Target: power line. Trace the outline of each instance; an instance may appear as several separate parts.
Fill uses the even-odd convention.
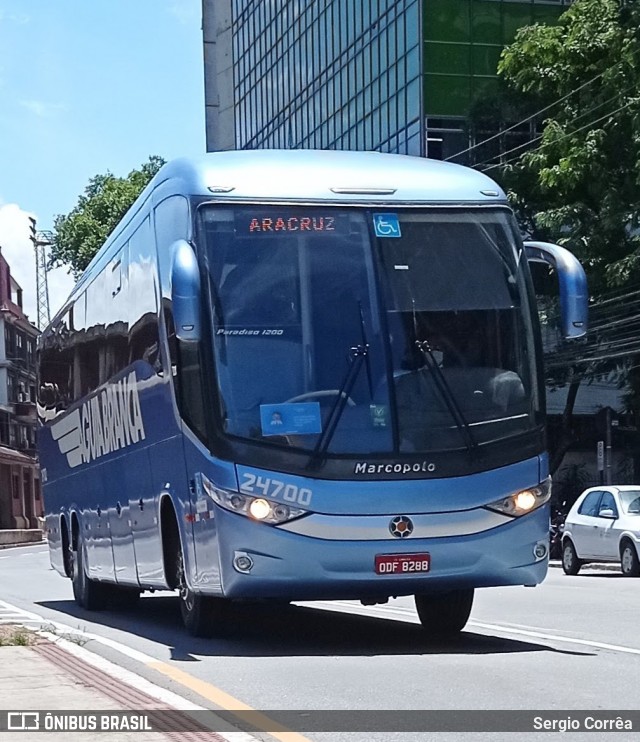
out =
[[[532,120],[563,102],[574,95],[595,82],[606,74],[625,62],[622,58],[620,61],[611,67],[606,69],[599,73],[589,80],[543,108],[520,121],[473,145],[455,154],[444,159],[448,161],[473,150],[489,142],[494,140]]]
[[[627,108],[631,105],[640,101],[640,99],[635,98],[628,101],[622,106],[589,123],[571,131],[565,133],[561,136],[551,142],[542,142],[541,148],[553,144],[557,144],[565,139],[593,126],[603,120],[611,117]],[[504,162],[491,165],[483,169],[483,173],[496,168],[503,167],[509,163],[517,161],[522,155],[519,155]],[[531,143],[542,138],[542,136],[530,141]],[[513,149],[519,149],[519,147]],[[504,154],[510,154],[508,152]]]
[[[638,87],[635,83],[620,91],[619,90],[616,94],[579,114],[574,118],[573,123],[596,111],[603,106],[612,101],[620,98],[629,91]],[[543,134],[541,134],[507,151],[483,161],[474,164],[475,169],[485,164],[489,163],[497,157],[502,157],[523,148],[533,144],[543,138]],[[597,122],[593,121],[587,126],[590,126]],[[513,158],[507,162],[510,162],[518,158]],[[499,164],[505,164],[504,162]]]
[[[473,150],[483,145],[528,122],[544,113],[554,107],[581,90],[594,82],[604,75],[607,69],[600,73],[590,80],[571,91],[567,94],[517,123],[480,142],[475,144],[464,150],[445,158],[448,161]]]

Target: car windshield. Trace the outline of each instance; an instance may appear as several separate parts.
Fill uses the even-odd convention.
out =
[[[503,210],[448,210],[406,209],[383,215],[360,208],[263,206],[206,206],[200,210],[210,288],[214,351],[223,434],[261,444],[291,447],[313,452],[319,445],[329,455],[418,452],[464,449],[526,432],[540,423],[532,315],[517,237],[509,213]]]
[[[619,493],[619,498],[623,511],[630,515],[640,515],[640,490],[621,490]]]

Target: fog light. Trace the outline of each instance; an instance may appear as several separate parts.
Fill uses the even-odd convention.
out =
[[[273,512],[274,517],[279,521],[284,521],[288,520],[290,513],[288,506],[283,504],[279,504],[274,507]]]
[[[547,556],[548,550],[547,544],[544,542],[538,542],[535,546],[533,552],[536,559],[540,560]]]
[[[247,573],[252,569],[253,565],[253,561],[250,556],[245,553],[236,553],[233,563],[235,568],[240,572]]]

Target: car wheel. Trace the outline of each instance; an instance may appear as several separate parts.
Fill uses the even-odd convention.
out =
[[[456,590],[444,593],[424,594],[415,594],[415,604],[422,626],[431,637],[438,638],[450,638],[459,634],[467,623],[471,611],[474,594],[473,588],[466,590]]]
[[[635,577],[640,575],[640,563],[636,549],[633,543],[626,539],[621,545],[620,553],[621,559],[621,566],[622,574],[626,576]]]
[[[578,557],[573,543],[567,539],[563,545],[562,554],[562,566],[566,575],[577,575],[579,572],[582,565],[582,561]]]

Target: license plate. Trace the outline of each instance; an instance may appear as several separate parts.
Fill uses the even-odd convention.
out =
[[[416,553],[414,554],[380,554],[375,556],[375,573],[381,575],[408,574],[425,573],[430,571],[430,553]]]

